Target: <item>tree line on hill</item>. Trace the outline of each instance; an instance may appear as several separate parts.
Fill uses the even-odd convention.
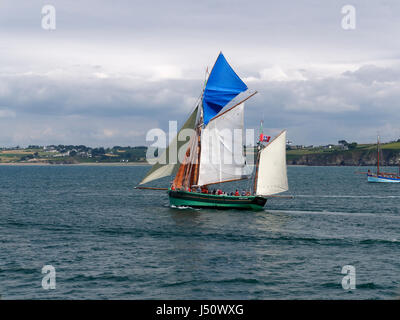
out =
[[[52,158],[63,157],[74,158],[78,160],[81,159],[100,161],[106,161],[110,162],[119,161],[134,162],[141,161],[145,161],[147,148],[146,146],[137,146],[133,147],[127,146],[125,147],[121,146],[107,147],[109,148],[99,147],[94,147],[94,148],[83,145],[58,145],[52,145],[44,146],[30,145],[26,148],[36,152],[32,154],[26,155],[21,160],[23,161],[38,157],[49,157],[50,154]]]

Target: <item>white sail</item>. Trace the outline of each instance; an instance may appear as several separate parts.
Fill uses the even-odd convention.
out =
[[[173,174],[176,170],[177,164],[166,164],[164,165],[159,167],[145,176],[145,177],[139,184],[139,185],[147,183],[151,181],[159,179]]]
[[[165,163],[157,163],[153,165],[153,166],[139,184],[139,185],[144,184],[157,179],[171,175],[176,173],[180,165],[179,161],[175,161],[171,164],[169,158],[169,154],[171,146],[175,147],[175,149],[179,152],[180,148],[187,142],[178,140],[179,135],[184,129],[194,128],[197,116],[198,107],[197,106],[188,119],[178,133],[174,138],[169,146],[164,151],[160,158],[161,159],[165,159]],[[191,140],[194,137],[190,137]]]
[[[283,192],[288,190],[288,185],[286,163],[286,131],[283,131],[261,151],[260,156],[258,170],[256,190],[256,194],[265,196]]]
[[[200,167],[199,172],[198,185],[205,185],[241,179],[247,177],[244,173],[245,163],[243,148],[244,107],[244,103],[239,105],[215,118],[208,123],[207,127],[203,130],[201,138],[201,144]]]

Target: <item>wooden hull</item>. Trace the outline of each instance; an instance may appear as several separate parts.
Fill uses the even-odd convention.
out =
[[[178,207],[184,206],[205,208],[228,209],[255,210],[262,210],[267,200],[266,198],[258,196],[238,196],[216,195],[206,194],[193,192],[179,191],[169,190],[168,193],[169,195],[170,205]]]

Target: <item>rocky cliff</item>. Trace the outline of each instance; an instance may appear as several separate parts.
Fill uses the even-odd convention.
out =
[[[287,164],[292,165],[328,166],[375,166],[377,162],[377,155],[376,150],[371,149],[367,150],[359,150],[337,151],[314,153],[299,155],[287,154]],[[400,162],[400,150],[384,150],[381,155],[380,160],[380,164],[383,166],[397,166]]]

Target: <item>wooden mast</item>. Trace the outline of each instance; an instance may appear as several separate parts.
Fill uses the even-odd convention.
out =
[[[198,180],[199,176],[200,157],[201,155],[201,126],[199,126],[196,131],[197,137],[197,162],[194,164],[192,165],[194,166],[193,175],[191,178],[191,185],[197,185]]]
[[[261,149],[261,145],[262,144],[258,143],[257,148],[257,152],[256,167],[254,179],[253,192],[255,194],[257,190],[258,171],[260,157]]]
[[[207,67],[203,89],[200,102],[201,106],[199,109],[200,115],[198,122],[198,125],[196,126],[197,144],[197,159],[196,163],[193,164],[194,169],[190,178],[190,186],[197,185],[199,177],[199,172],[201,153],[201,131],[203,123],[204,112],[203,105],[203,101],[204,93],[208,80],[207,75],[207,73],[209,77],[208,71],[208,67]],[[213,68],[214,68],[216,62],[215,61]]]

